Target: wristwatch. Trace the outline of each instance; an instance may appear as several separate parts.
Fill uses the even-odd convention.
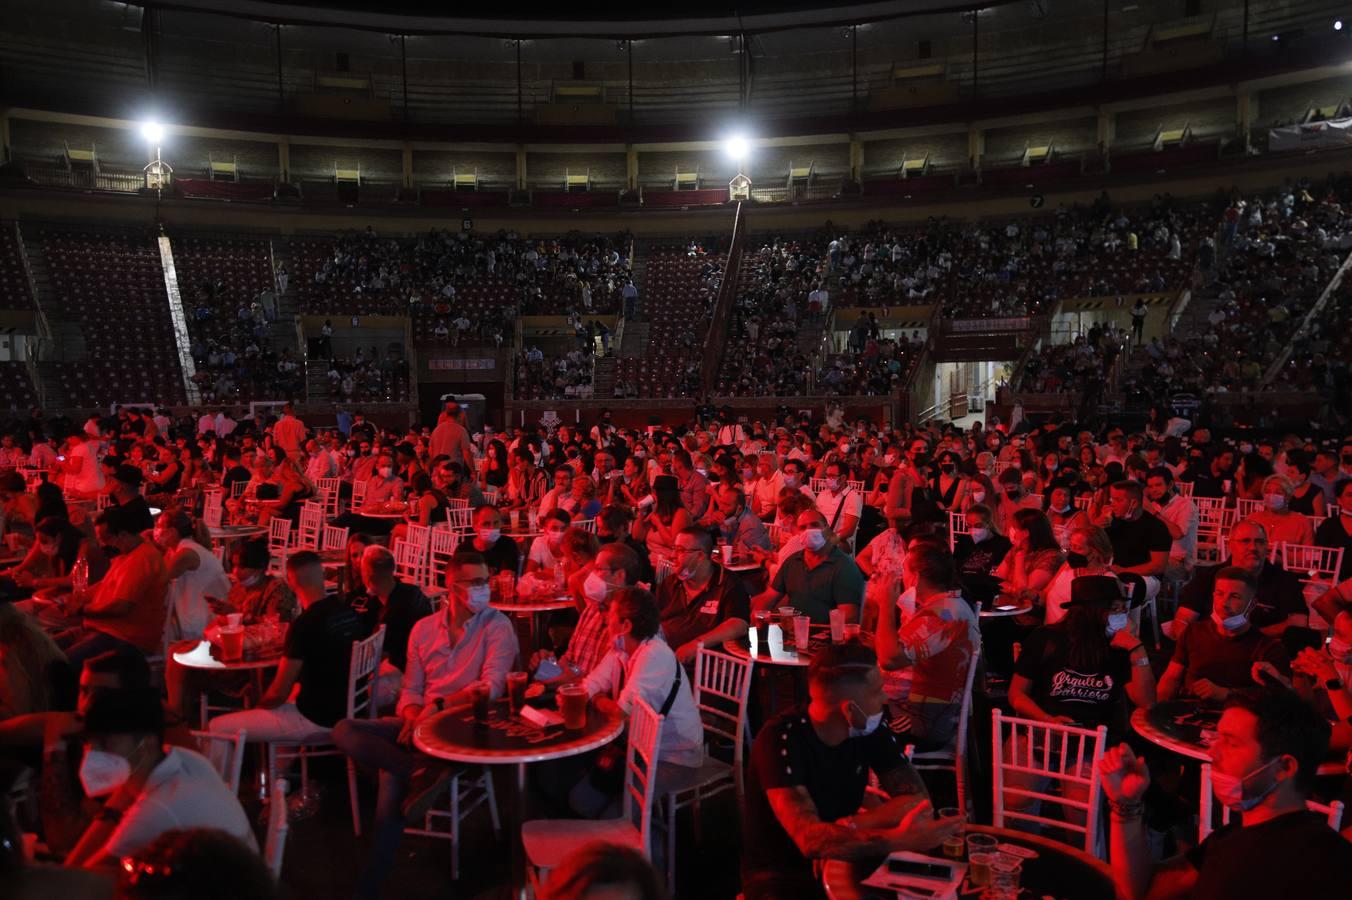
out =
[[[1342,689],[1344,685],[1341,679],[1336,677],[1324,681],[1324,688],[1328,691],[1337,691]]]

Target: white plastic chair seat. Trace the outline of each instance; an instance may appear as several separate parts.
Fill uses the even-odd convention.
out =
[[[624,818],[597,820],[535,820],[525,822],[521,828],[521,836],[525,852],[531,865],[538,869],[547,870],[555,868],[576,850],[594,841],[600,841],[616,844],[643,852],[640,830]]]

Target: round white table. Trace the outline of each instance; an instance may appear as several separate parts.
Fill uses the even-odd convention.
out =
[[[616,739],[624,731],[624,718],[617,713],[601,713],[589,702],[586,727],[579,731],[570,731],[560,726],[541,729],[519,716],[509,715],[504,698],[491,705],[487,722],[476,721],[470,707],[454,708],[432,715],[414,728],[413,743],[418,750],[435,758],[472,765],[511,765],[516,769],[514,806],[517,818],[517,828],[506,828],[511,838],[513,895],[523,900],[527,897],[526,862],[520,835],[520,825],[527,821],[526,800],[526,768],[528,764],[571,757],[597,749]]]
[[[577,608],[572,596],[560,596],[551,598],[547,597],[525,601],[509,600],[490,601],[490,607],[513,616],[529,617],[533,649],[539,649],[542,643],[544,615],[551,612]],[[523,658],[530,658],[526,654]]]
[[[1140,736],[1161,747],[1188,758],[1205,762],[1211,762],[1209,733],[1214,733],[1221,711],[1218,707],[1208,707],[1193,700],[1184,699],[1159,702],[1149,710],[1139,707],[1134,710],[1130,720],[1132,727]],[[1323,776],[1339,775],[1345,772],[1345,762],[1340,758],[1327,760],[1319,765],[1316,775]]]

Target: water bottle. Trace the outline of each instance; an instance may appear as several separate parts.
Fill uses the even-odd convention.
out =
[[[563,564],[560,562],[556,562],[554,566],[554,583],[561,588],[566,584]]]
[[[89,564],[85,553],[82,549],[71,571],[72,588],[77,593],[81,593],[87,590],[89,586]]]

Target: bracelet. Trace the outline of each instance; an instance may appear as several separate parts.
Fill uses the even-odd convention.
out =
[[[1121,802],[1109,799],[1108,804],[1113,817],[1120,820],[1138,818],[1142,815],[1144,808],[1144,802],[1140,800],[1135,801]]]

